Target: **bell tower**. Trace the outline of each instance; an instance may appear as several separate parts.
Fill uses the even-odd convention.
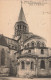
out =
[[[22,4],[21,2],[21,7],[19,15],[18,20],[15,24],[14,29],[15,27],[15,32],[14,37],[21,36],[23,34],[29,33],[28,25],[26,21],[25,15],[23,9]]]

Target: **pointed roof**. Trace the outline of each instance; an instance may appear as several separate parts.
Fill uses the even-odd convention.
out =
[[[27,23],[26,20],[25,15],[23,9],[23,7],[21,5],[20,14],[19,12],[18,22],[22,21],[26,23]]]
[[[0,45],[7,46],[8,46],[4,36],[2,35],[0,35]]]

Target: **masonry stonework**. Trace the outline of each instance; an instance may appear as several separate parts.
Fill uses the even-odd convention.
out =
[[[51,48],[47,47],[46,44],[47,41],[43,38],[37,35],[32,34],[34,33],[29,32],[29,27],[27,23],[23,9],[22,5],[20,11],[20,12],[18,20],[15,24],[14,27],[15,29],[14,33],[15,31],[13,38],[9,38],[4,36],[5,35],[0,35],[0,76],[10,76],[21,77],[25,77],[23,78],[27,77],[29,78],[40,77],[51,77]]]

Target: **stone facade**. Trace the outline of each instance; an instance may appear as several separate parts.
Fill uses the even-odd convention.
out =
[[[14,28],[15,28],[15,32],[13,38],[9,38],[2,35],[0,35],[0,76],[9,76],[22,77],[26,77],[30,78],[37,77],[51,77],[51,48],[49,48],[46,46],[46,42],[48,42],[43,38],[37,35],[33,35],[35,34],[29,32],[29,28],[27,23],[26,20],[23,10],[22,5],[21,7],[20,13],[19,15],[18,22],[16,22]]]
[[[18,71],[17,72],[17,76],[20,77],[31,77],[36,76],[36,59],[35,58],[23,57],[24,58],[19,58],[17,69]],[[32,67],[31,68],[31,63],[34,63],[32,65],[34,66]],[[24,65],[23,63],[24,61]],[[23,65],[25,66],[22,66]],[[22,73],[22,74],[21,75],[21,73]]]
[[[9,54],[10,56],[9,48],[4,46],[0,45],[0,76],[9,76],[10,70],[10,57]]]

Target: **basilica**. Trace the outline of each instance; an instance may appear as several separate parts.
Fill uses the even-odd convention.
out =
[[[20,11],[18,19],[19,20],[15,23],[14,28],[14,36],[13,38],[9,38],[5,36],[2,34],[0,34],[0,77],[3,76],[11,76],[26,78],[42,77],[51,77],[51,48],[50,48],[46,46],[46,42],[47,42],[44,38],[37,35],[32,34],[34,33],[29,32],[29,27],[27,23],[23,9],[22,5]]]

